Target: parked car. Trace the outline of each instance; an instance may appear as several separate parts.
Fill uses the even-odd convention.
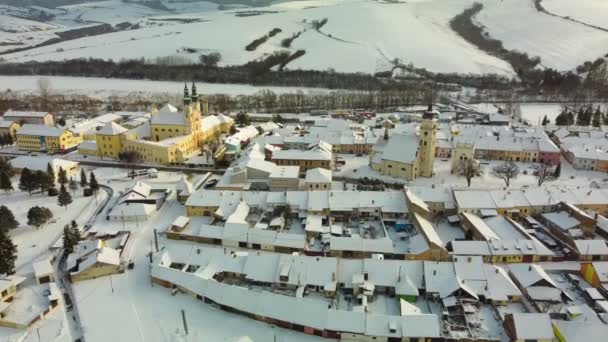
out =
[[[203,187],[207,189],[210,188],[214,186],[218,183],[218,180],[216,179],[212,179],[208,181],[204,184],[204,186]]]

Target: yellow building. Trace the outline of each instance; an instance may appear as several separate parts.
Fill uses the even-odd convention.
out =
[[[15,138],[16,134],[16,132],[21,126],[18,122],[14,121],[12,121],[0,120],[0,134],[1,136],[5,135],[9,135],[14,138]]]
[[[422,123],[420,129],[419,136],[412,134],[393,134],[389,138],[387,133],[384,138],[379,140],[370,153],[370,167],[384,175],[411,180],[417,177],[432,177],[435,154],[437,120],[433,116],[433,112],[428,112],[424,114]]]
[[[153,110],[149,124],[149,131],[139,129],[130,131],[112,121],[96,134],[95,141],[98,156],[115,159],[119,158],[120,152],[135,151],[142,161],[151,162],[167,165],[172,164],[182,164],[192,155],[197,153],[203,145],[219,138],[220,134],[229,132],[234,122],[231,118],[222,115],[202,117],[202,113],[207,113],[209,105],[196,94],[196,85],[192,85],[192,96],[185,86],[184,93],[183,109],[181,113],[174,106],[167,104],[159,110]],[[85,155],[93,155],[93,141],[89,143],[79,151]]]
[[[96,137],[96,143],[98,151],[98,155],[103,158],[103,157],[107,157],[117,159],[122,149],[122,142],[125,138],[125,134],[129,131],[121,126],[113,122],[107,123],[107,125],[97,132]]]
[[[18,147],[20,150],[33,151],[46,151],[49,153],[63,153],[75,149],[82,140],[82,138],[74,135],[71,131],[59,128],[51,127],[40,125],[25,124],[16,133]]]
[[[424,177],[432,177],[434,172],[433,171],[435,156],[436,135],[437,125],[437,119],[434,118],[435,113],[428,111],[423,114],[423,120],[420,127],[419,138],[419,152],[417,157],[418,171],[417,176]]]

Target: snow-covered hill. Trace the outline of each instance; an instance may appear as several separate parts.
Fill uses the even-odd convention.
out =
[[[451,19],[473,4],[476,0],[411,0],[406,2],[394,3],[377,0],[326,0],[274,1],[271,6],[220,10],[215,2],[184,2],[163,0],[163,5],[171,10],[148,7],[137,3],[126,4],[118,0],[105,1],[57,8],[54,19],[44,24],[52,26],[46,31],[32,30],[19,34],[0,32],[0,52],[16,47],[1,42],[17,42],[29,47],[47,39],[56,32],[99,23],[119,24],[127,21],[139,29],[81,38],[0,56],[8,61],[59,60],[83,57],[93,57],[109,59],[136,58],[152,59],[159,57],[178,55],[195,62],[202,53],[221,52],[223,65],[237,65],[259,59],[279,50],[306,50],[305,55],[291,62],[286,68],[371,73],[390,70],[394,60],[437,72],[454,72],[464,74],[483,74],[490,73],[513,76],[515,72],[507,62],[480,50],[457,35],[448,25]],[[531,0],[483,0],[484,8],[474,20],[484,26],[490,36],[503,40],[505,48],[523,51],[532,56],[541,56],[542,65],[568,71],[585,61],[594,59],[608,53],[608,32],[597,29],[536,11]],[[246,51],[245,46],[275,28],[283,30],[253,51]],[[281,46],[281,40],[299,32],[300,36],[287,49]],[[311,21],[325,19],[329,21],[319,30],[314,30]]]

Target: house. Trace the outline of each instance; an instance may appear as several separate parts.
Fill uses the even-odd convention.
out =
[[[599,290],[606,295],[608,295],[608,262],[586,262],[581,264],[581,273],[584,279],[595,288]]]
[[[509,274],[513,280],[524,294],[531,300],[532,304],[537,305],[536,302],[541,302],[560,303],[562,300],[562,291],[558,285],[546,272],[539,264],[511,264],[509,267]]]
[[[270,186],[271,191],[291,191],[299,189],[299,180],[300,166],[276,166],[273,170],[269,176]]]
[[[42,125],[50,127],[54,126],[55,124],[54,116],[50,113],[46,112],[22,111],[19,111],[8,110],[2,117],[3,120],[8,121],[12,121],[17,122],[21,124],[25,124]]]
[[[503,323],[505,330],[511,341],[516,342],[526,342],[530,341],[543,342],[552,342],[555,338],[549,314],[545,313],[513,313],[511,314],[506,314]]]
[[[50,261],[51,260],[45,259],[46,260],[39,261],[33,264],[34,272],[35,277],[36,281],[39,285],[49,283],[55,281],[55,273]]]
[[[307,170],[304,182],[304,188],[309,191],[322,190],[331,190],[332,186],[332,171],[327,169],[319,168]]]
[[[0,278],[0,289],[2,288],[4,281],[9,280],[11,283],[11,287],[15,286],[16,291],[10,299],[6,301],[0,301],[0,327],[5,327],[15,329],[25,330],[31,327],[35,323],[41,320],[54,310],[59,305],[61,298],[61,293],[55,281],[42,284],[25,286],[20,285],[27,279],[23,277],[12,276],[4,279]]]
[[[89,279],[93,279],[119,273],[123,272],[122,266],[120,260],[120,255],[119,251],[113,248],[103,246],[103,244],[98,244],[99,247],[91,250],[87,253],[81,256],[76,260],[75,265],[70,265],[70,280],[74,283]]]
[[[0,136],[5,136],[9,135],[14,139],[16,136],[16,132],[21,126],[18,122],[9,120],[2,120],[0,117]]]
[[[299,166],[302,173],[303,173],[310,169],[321,168],[331,170],[333,166],[333,157],[331,145],[323,142],[319,142],[321,143],[315,144],[306,150],[297,150],[295,149],[274,151],[272,155],[272,161],[280,166]]]
[[[144,221],[148,219],[162,207],[172,190],[165,188],[153,188],[147,183],[141,181],[137,181],[119,196],[115,206],[111,209],[107,216],[107,220],[118,221]]]
[[[74,179],[79,176],[80,170],[79,163],[77,162],[64,159],[47,156],[20,156],[10,160],[15,169],[20,171],[24,168],[27,168],[32,171],[38,171],[47,172],[48,166],[49,164],[53,170],[56,177],[58,177],[59,171],[62,168],[66,173],[67,179],[73,178]]]
[[[13,275],[8,276],[0,277],[0,308],[4,302],[10,302],[17,292],[20,284],[24,282],[27,279],[21,276]]]
[[[20,150],[37,152],[60,153],[64,153],[75,150],[82,141],[82,137],[74,135],[70,130],[42,125],[32,124],[24,124],[16,133],[16,139],[17,145]]]
[[[194,192],[194,190],[192,184],[187,180],[185,176],[182,176],[176,186],[176,191],[177,199],[180,203],[184,204],[189,196]]]

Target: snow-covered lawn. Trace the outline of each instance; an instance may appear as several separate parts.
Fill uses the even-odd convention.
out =
[[[604,0],[585,0],[584,3],[570,0],[543,0],[542,4],[546,10],[557,15],[568,17],[592,25],[608,29],[608,2]]]
[[[27,193],[17,191],[10,193],[1,192],[0,197],[0,204],[8,207],[13,213],[16,219],[21,224],[18,228],[10,231],[10,235],[18,248],[18,257],[16,261],[16,266],[18,269],[22,267],[31,267],[31,262],[44,253],[52,246],[62,233],[64,226],[74,220],[81,226],[86,222],[95,210],[97,206],[93,197],[83,197],[81,188],[72,195],[73,199],[73,203],[69,205],[67,209],[58,206],[57,201],[57,197],[50,197],[46,195],[36,194],[31,196]],[[44,206],[50,209],[54,215],[52,221],[38,229],[32,227],[27,225],[27,211],[34,206]],[[96,196],[100,204],[105,197],[105,192],[99,192]],[[14,185],[17,189],[18,177],[13,177]]]
[[[19,330],[1,327],[0,328],[0,341],[13,342],[38,342],[42,341],[49,342],[71,342],[72,339],[65,323],[66,316],[63,307],[59,307],[52,312],[42,320],[37,322],[27,330]]]
[[[483,10],[476,16],[475,21],[483,25],[491,37],[501,40],[505,48],[528,53],[529,56],[540,56],[542,65],[560,70],[570,70],[586,61],[592,61],[608,53],[608,32],[603,31],[547,14],[538,12],[531,0],[485,0]],[[586,4],[574,1],[569,1],[572,7],[585,8]],[[606,16],[596,13],[597,17],[605,20]],[[595,3],[602,0],[590,2]]]
[[[86,77],[45,76],[52,83],[52,91],[59,94],[71,95],[84,94],[96,98],[106,98],[112,95],[125,95],[129,94],[140,95],[169,94],[179,94],[184,86],[183,82],[140,80],[117,79]],[[197,90],[201,94],[251,95],[265,89],[269,89],[278,94],[302,91],[306,93],[310,91],[321,92],[329,90],[318,88],[290,87],[256,86],[241,84],[221,84],[197,82]],[[10,76],[0,75],[0,91],[10,90],[21,93],[32,93],[38,91],[37,83],[41,76]]]

